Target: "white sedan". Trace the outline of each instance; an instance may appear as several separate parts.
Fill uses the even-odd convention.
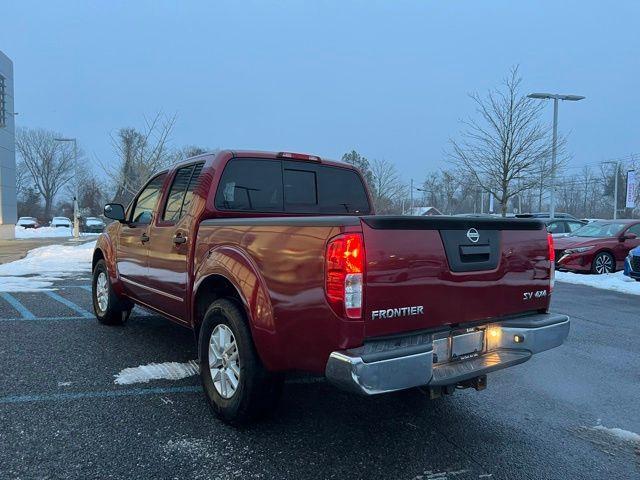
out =
[[[51,227],[63,227],[72,228],[72,223],[70,219],[66,217],[53,217],[53,218],[51,222]]]

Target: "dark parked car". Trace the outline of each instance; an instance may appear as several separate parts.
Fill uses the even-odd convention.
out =
[[[39,226],[38,220],[34,217],[20,217],[17,222],[16,225],[23,228],[27,229],[28,228],[39,228],[40,224]]]
[[[538,212],[536,213],[532,213],[516,214],[516,218],[539,218],[537,219],[551,218],[551,214],[548,212]],[[556,219],[576,219],[573,215],[565,213],[559,212],[555,212],[553,218]]]
[[[635,280],[640,281],[640,247],[637,247],[629,252],[629,254],[625,260],[624,269],[624,275],[628,276],[635,279]]]
[[[104,221],[97,217],[86,217],[83,221],[83,231],[90,233],[100,233],[104,231],[105,225]]]
[[[610,273],[623,268],[624,262],[630,250],[640,245],[640,220],[609,220],[589,223],[567,237],[562,237],[555,239],[556,259],[556,265],[558,269],[574,271],[590,272],[599,274]]]

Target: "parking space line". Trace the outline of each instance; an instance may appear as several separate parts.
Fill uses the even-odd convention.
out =
[[[30,318],[0,318],[0,322],[15,322],[34,321],[32,322],[41,321],[50,321],[71,320],[75,320],[90,321],[94,319],[92,317],[80,316],[81,317],[76,316],[66,317],[35,317]]]
[[[15,395],[0,397],[0,404],[29,403],[34,402],[63,401],[92,398],[108,398],[128,396],[134,396],[153,395],[177,393],[197,393],[202,392],[202,386],[183,386],[179,387],[167,387],[141,388],[121,390],[96,391],[82,392],[70,392],[43,394],[23,395]]]
[[[91,285],[78,285],[77,287],[87,291],[90,292],[92,292],[92,288]]]
[[[81,316],[65,316],[43,317],[35,317],[35,316],[28,318],[21,317],[15,318],[0,318],[0,322],[13,322],[36,321],[55,321],[74,320],[91,321],[95,319],[94,315],[88,316],[83,315]],[[148,317],[152,317],[157,315],[138,311],[133,314],[131,318]]]
[[[84,317],[90,318],[94,316],[89,312],[67,299],[51,291],[45,291],[44,293],[53,299],[61,303],[77,313]]]
[[[23,319],[27,320],[31,320],[35,319],[35,315],[26,308],[20,301],[10,294],[5,292],[1,292],[0,297],[1,297],[10,304],[13,308],[19,312]]]

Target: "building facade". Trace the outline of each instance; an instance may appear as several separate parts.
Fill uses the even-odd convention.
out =
[[[14,103],[13,74],[13,62],[0,50],[0,239],[14,238],[17,218],[16,175],[15,144],[15,126]]]

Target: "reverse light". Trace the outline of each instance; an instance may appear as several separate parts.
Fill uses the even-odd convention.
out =
[[[492,325],[487,328],[485,336],[486,341],[486,345],[487,351],[491,351],[496,349],[500,347],[502,338],[502,330],[500,326]]]
[[[329,241],[326,252],[325,279],[326,296],[335,312],[339,315],[354,319],[360,319],[362,315],[363,281],[365,254],[362,235],[358,233],[350,233],[337,236]]]
[[[547,235],[548,253],[550,265],[550,281],[549,292],[551,293],[553,290],[555,282],[555,256],[554,241],[552,236],[553,235],[549,234]]]

